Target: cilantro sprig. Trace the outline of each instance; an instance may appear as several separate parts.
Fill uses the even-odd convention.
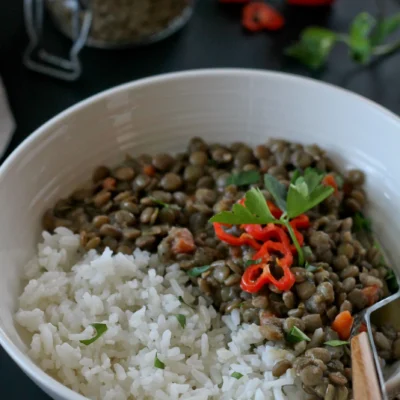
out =
[[[338,33],[325,28],[315,26],[307,27],[300,35],[299,41],[285,49],[285,54],[296,59],[303,64],[312,69],[317,69],[321,67],[326,63],[331,52],[335,45],[340,43],[344,44],[348,47],[350,55],[355,62],[362,64],[367,64],[374,58],[388,55],[400,49],[400,41],[397,40],[391,43],[386,43],[387,39],[395,32],[400,29],[400,12],[388,17],[382,16],[377,19],[368,13],[362,12],[355,17],[351,24],[347,33]]]
[[[314,207],[331,195],[334,191],[333,187],[326,186],[321,183],[325,175],[311,168],[307,168],[302,177],[298,172],[293,178],[288,188],[271,175],[267,174],[264,177],[264,185],[274,199],[276,205],[280,208],[283,213],[281,217],[277,219],[273,216],[269,208],[262,192],[257,188],[250,189],[245,195],[245,201],[243,205],[237,203],[232,207],[232,211],[224,211],[211,218],[209,222],[215,222],[233,225],[250,224],[264,224],[273,223],[285,226],[297,250],[300,265],[304,265],[304,255],[301,247],[290,224],[290,220],[306,212]]]

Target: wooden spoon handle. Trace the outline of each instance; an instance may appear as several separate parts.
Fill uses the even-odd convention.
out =
[[[352,376],[354,400],[382,400],[381,392],[379,386],[372,353],[367,334],[364,332],[354,337],[351,341],[352,367]]]

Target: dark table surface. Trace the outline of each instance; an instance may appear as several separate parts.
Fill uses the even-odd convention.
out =
[[[81,79],[77,82],[67,83],[36,74],[25,69],[20,60],[27,43],[23,22],[22,1],[0,0],[0,75],[3,79],[17,124],[17,128],[6,154],[7,155],[32,132],[47,120],[68,107],[96,93],[122,83],[156,74],[187,69],[223,67],[253,68],[284,71],[312,77],[341,86],[365,96],[400,114],[400,90],[398,83],[400,72],[400,52],[380,62],[367,67],[360,67],[351,62],[344,47],[335,49],[326,68],[318,73],[312,73],[282,55],[282,48],[296,38],[302,27],[313,23],[341,31],[345,31],[353,17],[363,9],[375,14],[375,2],[371,0],[338,0],[334,8],[314,10],[294,8],[286,9],[287,27],[279,33],[250,35],[243,33],[240,24],[240,11],[237,7],[218,5],[217,0],[198,0],[194,16],[188,25],[180,32],[167,40],[151,46],[127,50],[111,51],[85,49],[80,56],[84,67]],[[1,398],[9,400],[26,399],[44,400],[49,398],[30,381],[0,347],[0,376]],[[54,30],[50,30],[47,44],[53,48],[62,47],[64,40]],[[400,7],[395,0],[386,0],[388,12]]]

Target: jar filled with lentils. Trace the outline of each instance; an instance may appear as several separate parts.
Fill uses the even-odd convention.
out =
[[[77,33],[76,24],[84,24],[84,18],[90,13],[90,29],[87,36],[86,45],[94,47],[107,48],[119,48],[155,42],[165,38],[181,28],[189,19],[192,14],[194,0],[46,0],[47,8],[56,25],[64,34],[73,39],[77,39]]]

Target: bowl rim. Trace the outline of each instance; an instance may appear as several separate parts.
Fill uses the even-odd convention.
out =
[[[168,81],[179,81],[183,79],[215,77],[225,77],[229,76],[240,78],[262,77],[294,83],[308,87],[312,86],[321,90],[326,90],[366,103],[368,107],[380,113],[383,117],[400,126],[400,117],[393,112],[373,101],[349,90],[326,82],[319,81],[315,79],[282,72],[267,71],[259,69],[223,68],[211,68],[167,73],[131,81],[100,92],[67,108],[39,127],[19,144],[6,159],[0,167],[0,176],[8,171],[23,153],[36,143],[40,139],[51,133],[49,129],[53,125],[67,118],[74,113],[87,107],[96,102],[123,91],[155,85]],[[85,397],[69,388],[49,375],[33,362],[29,356],[22,351],[9,339],[0,325],[0,344],[13,361],[26,373],[32,377],[43,387],[52,392],[69,400],[85,400]]]

